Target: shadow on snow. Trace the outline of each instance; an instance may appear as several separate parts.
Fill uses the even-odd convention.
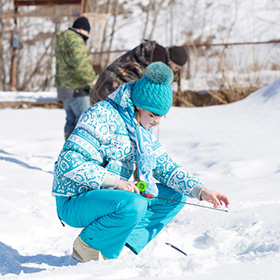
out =
[[[0,157],[0,160],[11,162],[19,165],[25,168],[38,170],[41,171],[52,174],[54,173],[50,171],[45,171],[41,168],[29,165],[26,163],[20,160],[10,157]],[[0,151],[1,153],[1,149]]]
[[[41,268],[37,266],[44,264],[50,266],[54,266],[58,267],[75,265],[78,263],[72,259],[70,255],[59,257],[54,256],[50,255],[43,255],[41,254],[33,256],[21,256],[18,251],[7,245],[1,242],[0,243],[0,275],[4,275],[9,273],[18,274],[22,272],[27,273],[34,273],[39,272],[47,268]]]

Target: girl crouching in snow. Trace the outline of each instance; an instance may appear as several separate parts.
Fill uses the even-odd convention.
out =
[[[145,76],[136,82],[125,83],[110,95],[108,99],[97,103],[90,107],[81,117],[75,129],[64,145],[55,166],[53,189],[53,194],[56,198],[57,212],[60,219],[70,226],[83,229],[74,242],[73,249],[73,258],[82,262],[103,259],[117,259],[125,245],[136,254],[137,254],[167,225],[182,208],[183,204],[177,202],[143,197],[134,183],[129,181],[137,165],[138,178],[147,183],[145,193],[160,197],[178,201],[185,202],[187,196],[207,201],[213,204],[215,208],[219,207],[224,203],[227,207],[229,202],[227,197],[220,193],[204,188],[202,180],[171,160],[158,141],[152,137],[152,128],[161,122],[161,117],[167,114],[172,104],[172,92],[171,85],[173,74],[170,68],[161,62],[156,62],[149,65],[146,70]]]

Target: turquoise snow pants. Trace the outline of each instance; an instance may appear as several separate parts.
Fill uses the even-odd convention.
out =
[[[70,226],[77,228],[83,228],[80,236],[83,241],[91,247],[100,251],[103,255],[109,259],[116,259],[125,245],[136,254],[137,254],[162,230],[182,208],[185,204],[158,199],[147,199],[138,194],[127,191],[112,189],[103,189],[101,190],[93,190],[70,197],[56,197],[57,208],[57,212],[60,219]],[[185,196],[165,186],[158,184],[159,193],[158,197],[166,198],[184,202],[187,200]]]

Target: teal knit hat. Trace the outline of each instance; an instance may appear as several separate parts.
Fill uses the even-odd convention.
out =
[[[147,67],[145,74],[141,79],[136,82],[133,88],[132,93],[132,100],[135,106],[161,116],[165,115],[170,109],[172,105],[172,92],[171,83],[173,79],[173,73],[171,69],[165,64],[161,62],[154,62]]]

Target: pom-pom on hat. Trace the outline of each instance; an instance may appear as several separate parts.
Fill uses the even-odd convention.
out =
[[[76,22],[74,22],[72,27],[78,29],[82,29],[87,31],[90,32],[90,25],[88,19],[85,17],[79,17],[79,18],[74,21]]]
[[[172,105],[172,92],[171,83],[173,79],[173,73],[171,69],[165,64],[161,62],[154,62],[147,67],[145,74],[141,79],[136,82],[133,88],[132,93],[132,100],[135,106],[161,116],[165,115],[170,109]]]

